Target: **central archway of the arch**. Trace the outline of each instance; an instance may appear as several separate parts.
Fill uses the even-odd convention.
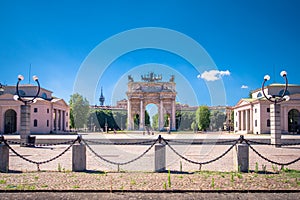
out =
[[[176,121],[175,117],[176,111],[176,106],[175,102],[176,98],[176,85],[174,81],[174,76],[172,76],[169,82],[159,82],[162,76],[158,77],[153,76],[153,72],[149,75],[141,78],[145,81],[135,82],[131,76],[128,77],[128,91],[126,92],[128,99],[128,103],[127,110],[128,108],[127,130],[134,130],[134,117],[138,115],[139,117],[139,130],[145,130],[145,109],[148,104],[155,104],[158,108],[158,127],[160,131],[166,130],[167,129],[172,130],[176,130]],[[169,122],[167,127],[165,127],[165,116],[169,116]]]

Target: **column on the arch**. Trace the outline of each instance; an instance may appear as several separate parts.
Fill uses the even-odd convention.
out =
[[[141,99],[140,102],[140,121],[139,128],[140,130],[144,130],[144,124],[145,118],[144,120],[145,111],[144,110],[143,99]]]
[[[132,100],[128,99],[127,106],[127,114],[128,112],[127,121],[127,130],[132,130],[132,120],[131,105],[131,101]]]
[[[171,122],[172,120],[171,125],[171,130],[176,130],[176,111],[175,104],[175,100],[176,99],[172,100],[172,113],[171,120],[172,118]]]
[[[164,112],[163,105],[163,101],[164,100],[160,99],[159,114],[159,130],[163,130],[164,126]]]

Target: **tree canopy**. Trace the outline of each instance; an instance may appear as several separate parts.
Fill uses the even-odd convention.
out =
[[[226,115],[222,112],[218,110],[214,110],[211,112],[210,119],[210,125],[212,130],[218,130],[223,128],[225,120],[226,120]]]
[[[208,107],[209,106],[201,106],[197,109],[196,114],[196,121],[198,125],[199,130],[203,131],[203,130],[205,131],[208,127],[209,129],[210,121],[210,111]]]
[[[71,95],[69,103],[70,107],[70,113],[71,127],[74,128],[83,128],[85,124],[86,126],[87,124],[89,112],[89,104],[88,100],[81,95],[77,93],[76,93],[72,95]]]

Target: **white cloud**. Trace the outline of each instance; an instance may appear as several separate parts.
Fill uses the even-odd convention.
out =
[[[241,88],[244,89],[248,89],[248,86],[246,85],[242,85]]]
[[[208,71],[204,71],[200,76],[200,74],[196,77],[201,78],[207,81],[215,81],[221,79],[222,76],[229,76],[230,74],[229,70],[223,71],[215,70],[212,70]]]

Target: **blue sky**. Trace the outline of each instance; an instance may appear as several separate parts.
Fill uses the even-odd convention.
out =
[[[249,91],[260,87],[265,74],[270,74],[271,78],[270,83],[283,81],[279,74],[283,70],[287,70],[289,82],[295,84],[300,84],[299,76],[300,56],[300,2],[296,0],[248,0],[218,0],[206,1],[196,0],[130,1],[117,0],[113,1],[78,1],[74,0],[50,1],[32,1],[0,0],[0,65],[1,69],[0,80],[2,84],[13,85],[17,82],[17,74],[23,74],[25,78],[24,83],[28,83],[29,66],[31,65],[31,75],[38,75],[42,86],[54,92],[54,95],[63,98],[68,101],[81,68],[88,59],[91,52],[104,41],[125,31],[146,27],[156,27],[176,31],[195,41],[202,46],[214,63],[216,71],[210,71],[194,66],[185,58],[170,52],[157,49],[140,49],[121,55],[108,66],[97,66],[106,69],[96,84],[90,86],[95,92],[94,97],[88,100],[93,104],[100,104],[97,100],[102,85],[106,99],[106,104],[111,104],[125,96],[127,74],[132,74],[137,81],[148,69],[158,74],[163,73],[164,80],[168,80],[171,74],[178,74],[176,79],[179,92],[177,100],[183,103],[213,105],[211,94],[218,93],[218,90],[208,88],[207,84],[212,84],[211,78],[222,78],[226,97],[224,104],[229,105],[235,105],[240,98],[248,96]],[[113,53],[114,49],[108,49],[107,54]]]

